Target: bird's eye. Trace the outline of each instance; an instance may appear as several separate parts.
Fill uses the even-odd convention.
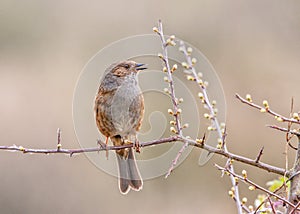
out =
[[[130,67],[130,65],[129,64],[125,64],[124,67],[124,68],[129,69]]]

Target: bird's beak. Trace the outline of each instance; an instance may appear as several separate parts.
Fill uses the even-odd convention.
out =
[[[136,70],[139,70],[137,71],[147,69],[147,67],[143,67],[141,66],[146,66],[146,65],[141,63],[137,63],[135,66]]]

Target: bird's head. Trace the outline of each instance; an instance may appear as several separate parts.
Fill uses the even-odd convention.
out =
[[[145,64],[137,63],[134,61],[122,61],[113,65],[110,72],[114,75],[120,77],[124,77],[128,75],[135,75],[140,71],[146,69]]]

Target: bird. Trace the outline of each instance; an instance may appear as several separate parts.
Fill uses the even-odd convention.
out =
[[[139,87],[137,75],[142,70],[147,69],[144,64],[129,60],[125,60],[114,63],[107,67],[100,82],[100,86],[96,95],[94,107],[96,124],[99,130],[106,138],[106,145],[109,138],[114,146],[119,146],[134,142],[134,145],[139,145],[137,134],[141,127],[144,114],[144,98]],[[141,190],[143,186],[143,181],[136,163],[134,149],[132,147],[116,150],[117,163],[118,167],[118,175],[119,189],[122,194],[127,194],[131,189],[137,191]]]

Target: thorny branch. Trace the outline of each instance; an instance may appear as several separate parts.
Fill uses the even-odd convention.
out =
[[[296,213],[295,204],[298,208],[300,201],[300,134],[299,129],[291,130],[292,124],[300,124],[300,120],[299,113],[293,113],[293,98],[292,100],[291,109],[291,113],[290,118],[281,115],[271,110],[267,101],[263,101],[263,107],[259,105],[252,103],[252,100],[249,94],[245,99],[236,93],[236,97],[243,103],[260,110],[261,112],[265,112],[275,117],[276,120],[280,122],[285,122],[288,124],[288,128],[283,128],[275,125],[267,126],[277,130],[282,131],[287,133],[286,139],[288,144],[293,148],[297,150],[293,168],[289,173],[291,185],[290,186],[288,205],[287,213]],[[298,147],[293,147],[289,142],[291,138],[287,134],[291,134],[298,137]],[[297,209],[297,213],[300,213],[298,211]]]
[[[140,145],[142,147],[152,146],[166,143],[175,142],[179,142],[188,143],[189,146],[193,146],[198,148],[203,149],[211,153],[217,154],[236,161],[259,168],[268,172],[271,172],[280,175],[285,175],[289,176],[291,174],[286,173],[285,169],[277,167],[261,162],[256,162],[255,158],[253,159],[245,157],[219,149],[208,145],[203,142],[199,143],[195,140],[185,138],[178,136],[171,136],[171,137],[145,142],[141,142]],[[86,148],[76,149],[66,149],[62,148],[62,144],[60,142],[61,148],[59,149],[38,149],[26,148],[22,146],[15,146],[17,145],[9,146],[0,146],[0,150],[10,151],[21,152],[25,154],[66,154],[72,156],[73,154],[77,154],[93,152],[97,152],[111,150],[116,150],[125,148],[129,148],[135,146],[132,144],[127,144],[120,146],[107,146],[104,142],[99,141],[99,147]]]
[[[243,176],[237,174],[230,170],[231,169],[226,168],[216,165],[216,167],[220,170],[224,171],[244,182],[252,186],[256,189],[258,189],[266,193],[267,195],[272,196],[281,201],[289,205],[294,208],[295,208],[295,205],[291,203],[291,202],[284,198],[270,191],[269,190],[262,187],[249,179],[248,178],[246,172],[243,173]],[[299,210],[300,212],[300,209]]]
[[[166,40],[163,31],[163,26],[161,20],[159,20],[158,24],[158,28],[155,27],[154,30],[159,36],[161,41],[163,54],[159,54],[159,56],[162,60],[164,64],[164,70],[167,74],[167,81],[169,85],[170,90],[167,89],[167,92],[170,94],[173,106],[173,110],[169,109],[169,113],[174,116],[176,129],[175,131],[171,126],[171,131],[177,134],[182,137],[183,135],[181,123],[180,118],[181,110],[178,105],[179,104],[179,100],[180,99],[176,98],[174,84],[172,74],[177,68],[177,64],[173,65],[172,70],[170,67],[167,48],[168,46],[172,46],[176,45],[175,40],[174,42],[175,37],[173,36],[172,36]],[[170,175],[177,163],[180,157],[184,151],[188,146],[188,143],[184,143],[184,144],[172,162],[172,163],[165,177],[166,178]]]
[[[192,75],[191,80],[197,81],[196,82],[200,89],[202,93],[201,95],[200,93],[200,98],[207,109],[208,109],[209,113],[209,118],[212,122],[214,127],[218,134],[219,140],[220,138],[222,142],[221,147],[227,154],[228,150],[226,144],[225,146],[226,126],[222,132],[222,130],[220,124],[218,120],[213,106],[209,98],[207,91],[206,86],[202,79],[199,78],[199,76],[196,71],[191,55],[187,50],[185,45],[183,41],[181,41],[180,44],[180,49],[183,53],[186,59],[187,63],[183,64],[185,68],[189,70],[190,71]],[[230,179],[235,191],[234,192],[235,196],[235,200],[238,212],[238,213],[242,214],[242,204],[240,200],[239,189],[237,185],[236,184],[234,176],[230,175]],[[234,168],[230,161],[230,157],[226,163],[231,171],[234,171]]]

